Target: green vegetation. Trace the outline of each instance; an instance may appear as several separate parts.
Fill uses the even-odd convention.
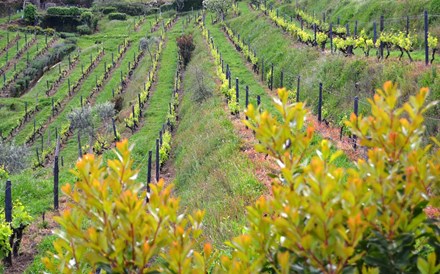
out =
[[[176,194],[180,197],[182,207],[190,211],[199,208],[206,211],[204,223],[206,233],[209,241],[223,247],[224,242],[240,232],[244,224],[245,207],[254,201],[263,191],[263,186],[255,177],[252,164],[245,155],[240,152],[241,141],[234,131],[234,127],[224,109],[223,99],[216,84],[216,70],[205,42],[199,31],[194,31],[194,39],[196,47],[191,61],[187,67],[183,84],[185,92],[181,105],[179,125],[175,137],[174,153],[176,169]],[[199,102],[194,99],[198,97],[196,86],[201,76],[207,88],[215,93]]]

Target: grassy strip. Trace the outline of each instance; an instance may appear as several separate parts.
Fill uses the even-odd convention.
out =
[[[184,81],[185,95],[182,101],[179,126],[175,136],[176,193],[181,199],[181,205],[189,211],[199,208],[204,209],[206,213],[204,222],[205,232],[210,241],[220,247],[228,239],[240,233],[244,223],[245,207],[251,203],[261,194],[264,187],[253,175],[253,165],[246,157],[240,153],[241,141],[234,132],[234,128],[224,109],[223,97],[215,83],[216,77],[216,67],[213,63],[208,49],[199,31],[195,31],[194,36],[196,48],[185,75]],[[196,73],[201,71],[205,72],[205,82],[211,90],[216,90],[215,95],[200,103],[194,101],[197,79]],[[196,66],[199,70],[195,71]]]
[[[168,106],[172,97],[174,85],[174,79],[178,60],[177,57],[177,50],[176,39],[180,34],[182,27],[183,20],[179,20],[173,28],[168,31],[168,40],[162,54],[160,65],[157,74],[155,91],[150,98],[148,109],[143,113],[144,119],[144,126],[135,133],[130,139],[130,143],[135,144],[132,155],[135,163],[141,171],[140,174],[139,179],[145,181],[146,179],[146,172],[148,151],[153,150],[154,151],[156,139],[166,120],[169,110]]]

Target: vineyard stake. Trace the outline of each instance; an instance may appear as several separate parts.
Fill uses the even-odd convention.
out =
[[[376,43],[377,39],[377,25],[375,20],[373,23],[373,43]]]
[[[159,139],[156,139],[156,160],[155,158],[156,164],[156,182],[160,181],[159,180],[159,176],[160,174],[159,175],[160,170],[159,163],[160,163],[159,158],[160,157],[159,152],[160,148]]]
[[[299,102],[300,100],[300,78],[301,78],[298,74],[297,83],[297,89],[296,98],[296,102]]]
[[[380,33],[382,34],[384,30],[384,17],[385,16],[381,15],[380,20]],[[384,56],[383,55],[384,45],[382,41],[380,43],[380,57],[383,59]]]
[[[270,90],[273,90],[273,86],[274,70],[274,65],[272,62],[271,67],[271,71],[270,86]]]
[[[358,22],[356,19],[355,23],[354,32],[354,36],[356,37],[357,36],[358,28]]]
[[[322,83],[319,83],[319,93],[318,110],[318,121],[321,122],[322,120]]]
[[[7,180],[6,184],[5,193],[5,220],[6,222],[11,224],[12,222],[12,208],[13,210],[12,201],[12,188],[11,181]],[[10,266],[12,266],[12,250],[11,250],[5,259],[5,263]],[[13,245],[13,238],[11,237],[10,236],[9,241],[11,248]]]
[[[425,9],[424,14],[424,30],[425,54],[425,64],[428,65],[429,63],[429,53],[428,36],[428,27],[429,29],[428,20],[428,13]]]
[[[236,102],[239,103],[239,79],[237,76],[236,81]]]
[[[151,177],[152,159],[152,153],[151,149],[148,153],[148,158],[147,175],[147,191],[146,200],[147,204],[149,202],[150,190]]]
[[[82,151],[81,142],[80,131],[78,130],[77,138],[78,146],[78,155],[81,160],[83,154]]]
[[[329,30],[330,44],[330,48],[332,54],[333,52],[333,29],[332,31],[333,26],[332,23],[330,23]]]
[[[59,209],[59,157],[60,141],[58,137],[55,153],[54,164],[53,172],[54,174],[54,190],[53,188],[54,196],[54,209],[57,210]]]
[[[283,83],[284,79],[284,73],[285,72],[281,71],[280,78],[280,87],[283,88],[284,87]]]
[[[357,95],[354,99],[354,114],[355,114],[357,118],[358,116],[358,99]],[[353,134],[353,147],[356,151],[357,146],[356,143],[356,139],[357,139],[356,135]]]

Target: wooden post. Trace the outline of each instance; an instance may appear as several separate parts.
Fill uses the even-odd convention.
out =
[[[381,15],[380,20],[380,31],[381,35],[384,30],[384,17],[385,16]],[[383,55],[384,45],[382,41],[381,40],[380,47],[380,57],[383,59],[384,56]]]
[[[356,37],[357,36],[358,28],[358,22],[356,19],[354,29],[354,36]]]
[[[354,114],[355,114],[357,118],[358,116],[358,99],[357,95],[354,99]],[[356,135],[353,134],[353,148],[356,149],[357,147],[356,141],[357,139]]]
[[[283,80],[284,76],[284,72],[282,71],[281,70],[280,79],[280,88],[283,88],[284,87],[283,83],[284,79]]]
[[[232,79],[231,81],[232,76],[231,78],[231,73],[229,70],[228,84],[229,89],[233,88],[232,87],[232,81],[231,83]]]
[[[11,181],[7,180],[6,184],[5,193],[5,221],[8,223],[12,223],[12,211],[13,207],[12,202],[12,188]],[[9,266],[12,266],[12,250],[11,250],[5,259],[5,264]],[[10,237],[9,242],[12,249],[13,243],[13,239],[14,238]]]
[[[156,160],[155,158],[156,162],[156,182],[160,181],[159,180],[160,172],[160,158],[159,160],[160,155],[159,152],[160,148],[159,139],[156,139]]]
[[[409,28],[410,24],[409,20],[409,16],[407,16],[406,19],[406,34],[408,37],[409,33]]]
[[[239,103],[239,79],[237,76],[236,81],[236,102]]]
[[[54,103],[54,99],[52,96],[51,100],[52,114],[52,116],[55,116],[55,110]]]
[[[350,32],[349,25],[347,22],[346,27],[346,35],[347,37],[350,36]]]
[[[115,121],[115,120],[112,116],[112,126],[114,135],[114,139],[117,140],[118,140],[117,131]]]
[[[148,157],[147,174],[147,186],[146,201],[148,204],[150,197],[150,189],[151,177],[152,159],[152,153],[151,149],[148,153]]]
[[[300,100],[300,77],[301,79],[300,75],[298,75],[297,82],[297,87],[296,98],[296,102],[299,102]]]
[[[318,110],[318,121],[321,122],[322,120],[322,83],[319,83],[319,93]]]
[[[331,53],[333,53],[333,27],[332,23],[330,23],[329,30],[330,46]]]
[[[79,158],[82,158],[83,153],[82,152],[81,142],[80,131],[78,130],[77,138],[78,146],[78,154]]]
[[[429,29],[428,20],[428,13],[425,9],[424,14],[424,30],[425,54],[425,65],[428,65],[429,63],[429,53],[428,36],[428,27]]]
[[[377,25],[375,20],[373,23],[373,43],[375,44],[377,40]]]
[[[264,82],[264,59],[262,59],[262,64],[261,77],[261,81]]]
[[[53,188],[54,196],[54,209],[57,210],[59,209],[59,163],[58,161],[59,157],[60,141],[58,137],[57,142],[56,148],[55,152],[54,165],[53,173],[54,171],[54,190]]]
[[[273,86],[274,70],[274,65],[272,62],[271,68],[271,72],[270,85],[270,89],[273,90]]]

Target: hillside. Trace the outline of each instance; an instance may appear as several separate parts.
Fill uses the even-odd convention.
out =
[[[207,9],[198,9],[201,0],[170,1],[114,0],[41,0],[42,9],[28,4],[24,10],[0,17],[0,204],[0,273],[301,273],[356,274],[408,273],[433,274],[440,271],[440,28],[438,1],[308,0],[203,0]],[[1,4],[19,6],[23,2],[10,0]],[[424,10],[430,19],[424,24]]]

